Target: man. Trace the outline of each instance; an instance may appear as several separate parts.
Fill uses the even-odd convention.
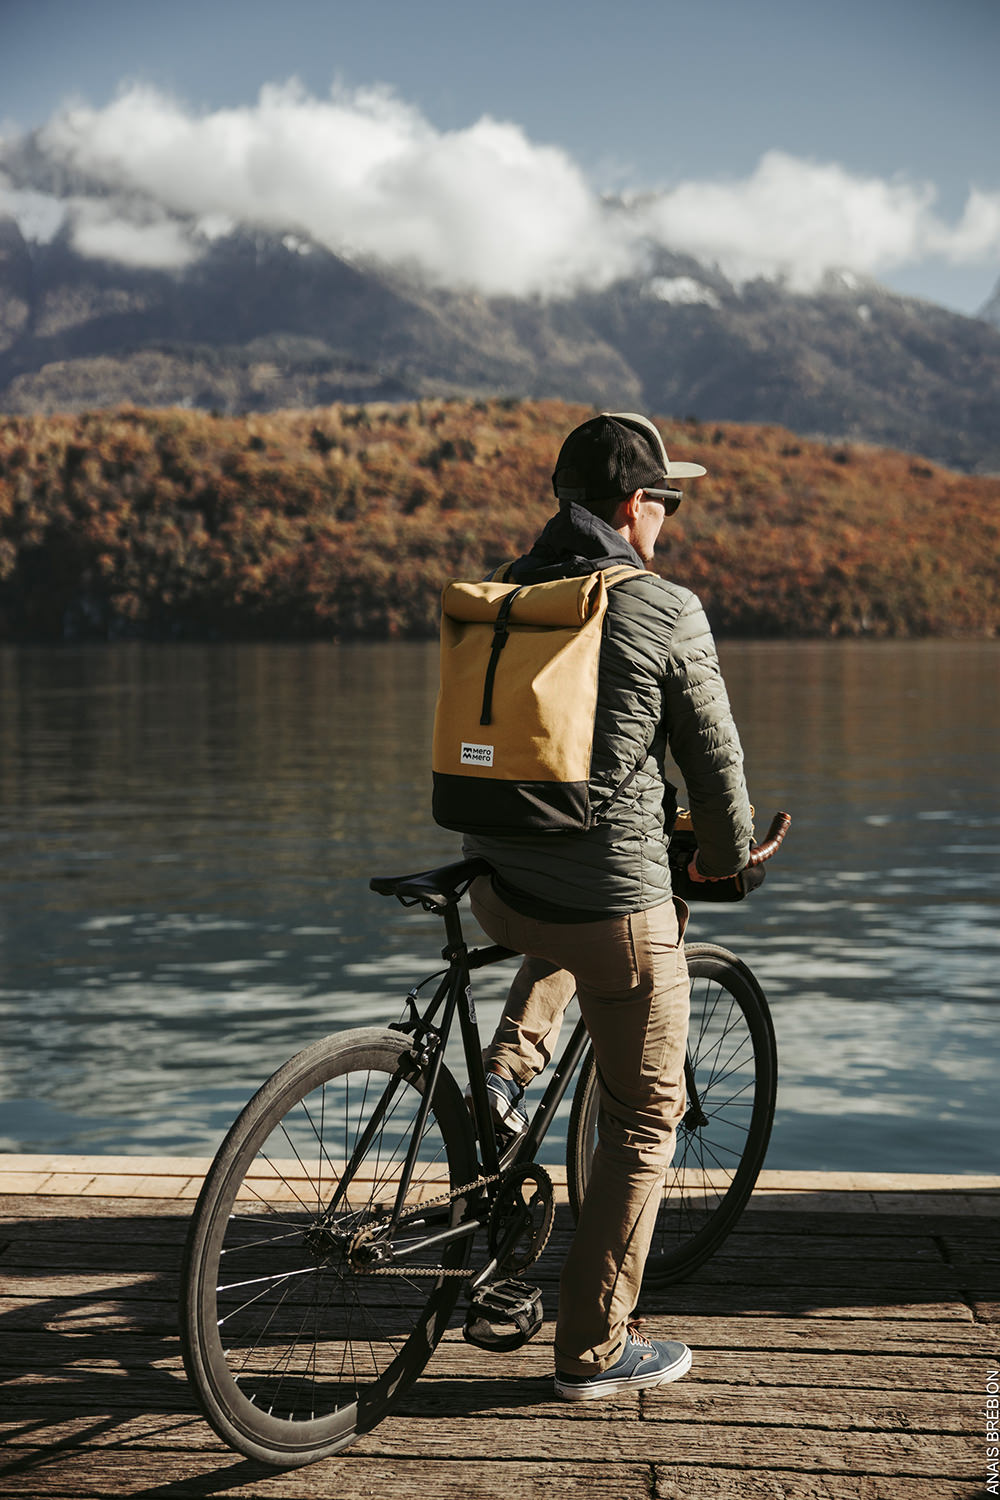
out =
[[[699,601],[691,592],[648,571],[611,584],[602,642],[590,786],[596,821],[583,832],[466,838],[466,853],[486,858],[497,873],[474,882],[471,909],[489,938],[526,955],[485,1058],[493,1109],[507,1128],[523,1129],[522,1089],[550,1060],[565,1006],[576,992],[597,1059],[600,1089],[599,1141],[576,1233],[561,1276],[555,1343],[555,1392],[564,1399],[583,1400],[672,1381],[689,1369],[692,1355],[681,1341],[646,1341],[628,1322],[637,1300],[676,1129],[685,1107],[683,1070],[688,1018],[688,982],[682,942],[688,909],[672,897],[666,844],[676,811],[674,788],[664,779],[663,758],[668,747],[684,778],[699,850],[691,872],[696,879],[725,878],[745,866],[753,831],[740,750],[710,630]],[[561,448],[552,482],[561,507],[510,574],[510,582],[528,584],[627,565],[648,570],[662,524],[681,502],[675,480],[705,474],[703,466],[670,461],[655,425],[635,414],[602,414],[574,429]]]

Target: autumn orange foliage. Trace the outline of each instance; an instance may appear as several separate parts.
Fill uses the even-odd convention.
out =
[[[476,576],[523,551],[554,508],[549,475],[563,435],[591,411],[564,403],[497,400],[343,406],[225,418],[192,411],[127,409],[72,416],[0,418],[0,637],[8,640],[143,637],[392,637],[435,633],[441,584],[452,575]],[[665,527],[659,569],[698,592],[719,635],[837,636],[996,635],[1000,610],[1000,479],[965,476],[899,452],[801,439],[781,428],[661,420],[669,453],[705,462],[709,475],[693,483],[678,516]]]

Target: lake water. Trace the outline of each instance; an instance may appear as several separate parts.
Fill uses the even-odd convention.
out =
[[[289,1054],[329,1030],[395,1019],[408,984],[438,966],[438,922],[368,893],[368,876],[429,867],[458,855],[458,840],[430,820],[428,746],[436,682],[436,647],[411,644],[338,646],[227,645],[0,650],[0,1149],[37,1152],[210,1154],[251,1090]],[[755,969],[773,1003],[782,1075],[769,1167],[969,1172],[997,1171],[997,1026],[1000,1021],[1000,792],[1000,645],[993,643],[798,643],[723,643],[723,666],[742,733],[759,832],[779,805],[793,812],[794,828],[762,891],[738,908],[696,907],[691,936],[734,947]],[[491,1028],[506,988],[502,969],[476,981],[482,1024]],[[560,1160],[560,1140],[549,1137],[549,1159]]]

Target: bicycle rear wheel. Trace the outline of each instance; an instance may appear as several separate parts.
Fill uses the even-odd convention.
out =
[[[407,1257],[407,1274],[367,1275],[350,1245],[360,1231],[385,1220],[395,1201],[400,1168],[407,1153],[427,1079],[403,1034],[371,1027],[326,1038],[289,1060],[253,1097],[232,1127],[205,1182],[193,1216],[182,1271],[182,1344],[186,1369],[212,1427],[228,1444],[250,1457],[289,1468],[334,1453],[376,1424],[423,1369],[444,1331],[463,1285],[461,1276],[419,1275],[434,1266],[457,1270],[468,1264],[473,1234]],[[475,1179],[477,1162],[466,1110],[455,1079],[442,1067],[406,1201],[406,1209]],[[428,1223],[411,1220],[392,1238],[397,1250],[428,1235]],[[437,1228],[458,1223],[465,1204],[460,1199],[434,1211]]]
[[[697,1111],[689,1092],[688,1109],[678,1129],[674,1158],[665,1180],[657,1223],[644,1277],[644,1288],[653,1290],[684,1279],[713,1254],[733,1228],[748,1201],[764,1161],[775,1109],[777,1062],[773,1025],[763,992],[750,970],[736,956],[715,945],[695,944],[686,949],[692,997],[687,1059],[693,1072]],[[568,1183],[572,1210],[577,1216],[589,1176],[596,1140],[599,1099],[595,1060],[591,1051],[585,1059],[574,1097],[568,1139]]]

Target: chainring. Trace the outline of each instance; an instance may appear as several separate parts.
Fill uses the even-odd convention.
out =
[[[497,1259],[499,1273],[516,1274],[534,1263],[542,1253],[551,1233],[554,1216],[554,1192],[551,1180],[543,1168],[532,1162],[512,1165],[504,1171],[488,1221],[487,1232],[490,1254]]]

